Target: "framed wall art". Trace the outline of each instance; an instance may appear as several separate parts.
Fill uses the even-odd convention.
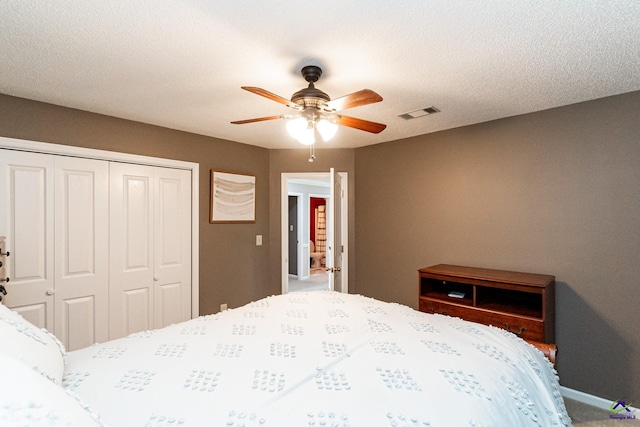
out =
[[[252,175],[230,172],[218,171],[211,169],[210,223],[230,223],[255,222],[256,196],[256,177]]]

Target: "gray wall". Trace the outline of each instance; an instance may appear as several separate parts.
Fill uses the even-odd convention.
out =
[[[350,191],[353,195],[354,150],[337,149],[317,150],[318,159],[313,163],[308,163],[308,149],[292,150],[271,150],[169,129],[0,94],[0,136],[196,162],[200,164],[200,225],[200,314],[216,313],[224,302],[230,309],[269,295],[280,293],[280,173],[285,172],[328,172],[330,167],[349,174]],[[210,195],[210,169],[248,173],[256,176],[257,193],[256,224],[212,224],[208,223]],[[350,199],[350,239],[354,241],[355,229],[353,222],[353,198]],[[263,236],[263,246],[255,246],[255,237],[258,233]],[[350,277],[353,282],[355,263],[351,257]]]
[[[0,136],[129,153],[194,162],[200,165],[199,229],[200,251],[200,314],[207,314],[219,311],[220,304],[227,303],[231,308],[268,295],[269,246],[265,245],[259,247],[255,246],[255,234],[262,234],[264,241],[269,241],[269,151],[262,148],[197,135],[62,107],[8,96],[0,94]],[[210,168],[254,174],[256,178],[257,193],[256,220],[255,224],[212,224],[208,222],[209,214]]]
[[[640,91],[613,97],[364,148],[356,149],[356,270],[359,292],[388,301],[397,301],[417,308],[417,269],[435,264],[446,263],[556,275],[556,342],[559,349],[557,366],[562,385],[609,399],[640,397],[640,128]]]
[[[312,163],[308,163],[308,150],[270,150],[271,185],[270,210],[271,214],[270,235],[270,245],[272,257],[270,268],[271,283],[273,284],[272,293],[280,293],[281,261],[281,173],[316,172],[328,172],[332,167],[338,172],[346,172],[348,176],[348,192],[349,198],[348,202],[349,228],[348,242],[349,248],[349,291],[353,293],[357,287],[356,280],[356,270],[354,253],[355,247],[355,197],[354,149],[322,149],[316,150],[317,159]]]

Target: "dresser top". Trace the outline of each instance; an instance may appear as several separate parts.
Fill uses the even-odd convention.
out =
[[[442,264],[432,266],[420,269],[418,272],[463,278],[499,282],[504,282],[516,284],[525,284],[531,286],[545,287],[555,281],[555,277],[551,275],[538,274],[519,272],[490,269],[443,264]]]

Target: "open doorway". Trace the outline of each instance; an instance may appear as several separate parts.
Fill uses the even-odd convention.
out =
[[[301,273],[300,258],[298,252],[298,245],[301,238],[298,234],[300,230],[300,224],[301,222],[300,213],[301,200],[302,194],[288,193],[288,252],[289,262],[288,273],[290,277],[298,277],[300,271]]]
[[[310,267],[309,271],[311,277],[323,274],[326,276],[327,270],[326,271],[327,264],[326,260],[327,250],[327,204],[330,196],[323,196],[321,197],[310,195],[309,200],[309,239]]]
[[[331,289],[334,282],[340,284],[338,291],[347,292],[347,244],[346,239],[340,246],[342,257],[340,268],[335,269],[331,262],[327,263],[326,254],[331,254],[331,249],[326,242],[326,233],[331,231],[326,229],[326,222],[330,222],[329,214],[336,205],[331,199],[331,173],[282,173],[282,293],[314,290]],[[347,203],[339,203],[339,218],[335,223],[340,229],[337,235],[347,236]],[[340,173],[340,177],[346,184],[346,173]],[[338,270],[339,280],[331,275]],[[346,198],[346,193],[342,193],[342,197]]]

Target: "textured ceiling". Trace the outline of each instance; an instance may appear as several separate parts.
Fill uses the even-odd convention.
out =
[[[7,94],[269,148],[296,148],[301,146],[285,134],[284,120],[238,125],[229,124],[232,120],[291,113],[285,106],[240,89],[240,85],[260,87],[286,98],[307,85],[298,72],[303,65],[320,65],[325,72],[316,86],[336,98],[364,88],[375,90],[384,98],[382,102],[347,110],[348,115],[387,124],[387,129],[377,135],[342,127],[330,143],[317,143],[318,147],[359,147],[613,95],[640,90],[640,1],[566,0],[509,1],[503,0],[308,1],[110,0],[3,0],[0,4],[0,92]],[[396,116],[426,106],[435,106],[442,112],[408,121]]]

